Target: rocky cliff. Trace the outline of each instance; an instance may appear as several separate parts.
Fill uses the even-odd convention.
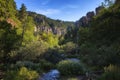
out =
[[[58,20],[51,19],[43,15],[35,13],[36,12],[28,12],[29,16],[30,16],[34,19],[36,26],[36,30],[34,31],[41,32],[52,33],[56,35],[64,35],[66,32],[66,28],[69,26],[74,26],[74,22],[69,22]]]
[[[102,6],[100,6],[96,8],[94,13],[94,11],[92,11],[87,13],[86,16],[81,17],[78,21],[75,22],[77,23],[75,23],[77,27],[82,27],[80,26],[84,27],[88,27],[90,22],[91,22],[95,15],[98,15],[100,12],[104,7]]]

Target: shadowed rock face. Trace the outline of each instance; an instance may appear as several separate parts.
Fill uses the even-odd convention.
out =
[[[92,19],[95,15],[96,14],[92,11],[93,12],[88,12],[86,16],[87,16],[87,20],[88,22],[92,20]]]
[[[94,11],[90,11],[92,12],[88,12],[85,17],[84,15],[82,18],[79,18],[81,19],[76,22],[76,26],[80,26],[84,27],[88,26],[90,21],[92,20],[95,15]]]
[[[104,7],[102,6],[98,6],[100,7],[97,7],[95,11],[96,11],[96,15],[98,15],[103,8],[104,10]]]
[[[99,14],[102,9],[104,9],[104,7],[102,6],[100,6],[96,8],[94,13],[94,11],[92,11],[87,13],[86,16],[81,17],[76,23],[75,22],[76,27],[88,27],[90,23],[93,19],[94,16]],[[96,13],[96,14],[95,15],[95,13]]]
[[[83,26],[87,26],[88,20],[87,22],[87,18],[88,17],[84,16],[79,20],[80,25]]]

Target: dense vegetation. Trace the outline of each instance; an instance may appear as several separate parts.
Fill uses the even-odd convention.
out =
[[[120,80],[120,0],[116,0],[115,3],[110,2],[113,0],[105,0],[105,3],[102,4],[102,8],[99,12],[99,13],[93,16],[92,17],[88,24],[84,26],[80,25],[78,26],[75,24],[81,24],[81,20],[75,23],[73,22],[67,22],[59,20],[54,20],[46,17],[46,16],[32,12],[28,11],[27,10],[26,6],[22,3],[20,10],[16,10],[16,3],[12,0],[0,0],[0,77],[4,80],[10,80],[8,79],[17,80],[35,80],[39,78],[43,73],[48,71],[52,69],[58,69],[61,73],[62,78],[66,77],[75,76],[86,76],[86,78],[98,80]],[[72,58],[80,59],[80,62],[76,62],[66,59],[69,59]],[[73,79],[69,79],[67,80],[71,80]]]

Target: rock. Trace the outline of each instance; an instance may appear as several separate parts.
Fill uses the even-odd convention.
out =
[[[88,12],[85,17],[84,15],[81,19],[80,17],[80,20],[76,22],[76,26],[80,26],[85,27],[89,26],[89,22],[92,20],[95,15],[94,11],[90,11],[92,12]]]
[[[97,7],[95,11],[96,11],[96,15],[98,15],[103,8],[104,10],[104,7],[102,6],[98,6],[100,7]]]
[[[84,26],[82,27],[87,26],[88,23],[87,18],[86,16],[83,16],[79,21],[80,26]]]
[[[87,19],[88,22],[92,20],[95,15],[94,11],[90,11],[92,12],[88,12],[87,15],[86,13]]]

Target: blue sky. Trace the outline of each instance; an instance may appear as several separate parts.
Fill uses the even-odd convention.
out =
[[[58,19],[66,21],[75,21],[79,19],[83,16],[87,14],[86,13],[90,11],[94,11],[96,7],[97,7],[102,4],[100,3],[104,1],[102,0],[15,0],[18,9],[20,8],[22,3],[24,3],[26,6],[28,11],[33,11],[47,16],[48,17],[52,18],[53,19]]]

